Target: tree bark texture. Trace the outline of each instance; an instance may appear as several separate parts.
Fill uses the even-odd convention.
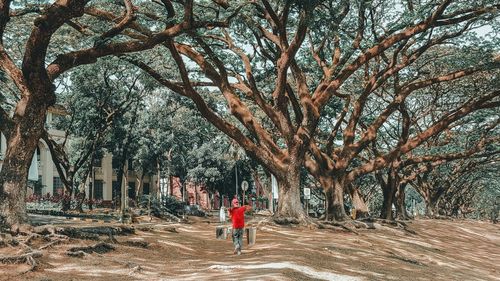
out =
[[[278,208],[276,215],[278,217],[293,218],[297,219],[301,221],[305,220],[307,216],[303,207],[300,200],[300,173],[298,167],[290,167],[285,179],[278,178],[279,190]]]
[[[408,213],[406,208],[405,201],[406,197],[405,196],[405,190],[406,184],[400,184],[395,195],[395,199],[396,203],[395,205],[396,209],[396,216],[398,219],[405,220],[410,219],[411,217]]]
[[[47,105],[28,96],[24,96],[17,106],[13,119],[14,123],[14,127],[7,139],[7,149],[0,174],[0,225],[8,227],[27,223],[28,219],[25,206],[25,198],[27,186],[28,172],[32,159],[40,138],[43,132]]]
[[[325,220],[343,221],[347,219],[347,215],[344,208],[344,193],[343,178],[342,176],[332,177],[326,177],[322,176],[320,182],[325,190],[326,205],[326,209]]]
[[[395,195],[398,188],[399,182],[397,172],[392,167],[387,174],[387,180],[385,181],[381,175],[377,176],[382,189],[383,198],[383,202],[381,211],[380,218],[389,220],[393,220],[394,218],[392,211],[392,207],[395,200]]]

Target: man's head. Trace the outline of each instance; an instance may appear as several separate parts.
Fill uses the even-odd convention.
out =
[[[232,206],[235,207],[239,207],[239,202],[237,198],[234,198],[232,201]]]

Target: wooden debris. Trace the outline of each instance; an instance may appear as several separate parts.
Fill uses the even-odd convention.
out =
[[[85,256],[86,254],[86,253],[82,251],[71,252],[67,251],[69,252],[66,252],[66,255],[73,257],[77,257],[80,258]]]

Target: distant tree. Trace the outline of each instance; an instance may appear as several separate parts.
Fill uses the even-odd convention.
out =
[[[187,180],[205,184],[213,189],[222,184],[227,173],[230,173],[234,160],[227,157],[229,142],[226,136],[222,134],[210,124],[205,122],[189,100],[182,98],[169,96],[164,93],[152,96],[146,103],[145,110],[141,115],[138,126],[140,132],[138,141],[139,145],[134,157],[135,167],[144,172],[142,173],[156,174],[162,177],[179,176],[183,185]],[[159,192],[158,186],[155,192]]]
[[[115,121],[131,111],[143,96],[146,90],[139,80],[142,77],[116,60],[106,60],[94,65],[84,67],[72,73],[65,91],[61,93],[59,103],[67,109],[68,115],[56,125],[58,129],[63,130],[65,134],[64,139],[58,139],[47,132],[43,133],[42,138],[48,146],[51,153],[54,164],[65,187],[66,193],[71,198],[76,188],[80,187],[76,195],[81,198],[85,198],[85,184],[95,161],[103,156],[101,151],[113,129]],[[63,210],[69,209],[69,202],[65,202]],[[77,207],[81,210],[80,203]]]

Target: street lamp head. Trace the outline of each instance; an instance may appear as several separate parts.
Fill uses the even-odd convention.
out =
[[[248,182],[246,181],[242,181],[241,186],[241,187],[243,191],[247,191],[249,186]]]

